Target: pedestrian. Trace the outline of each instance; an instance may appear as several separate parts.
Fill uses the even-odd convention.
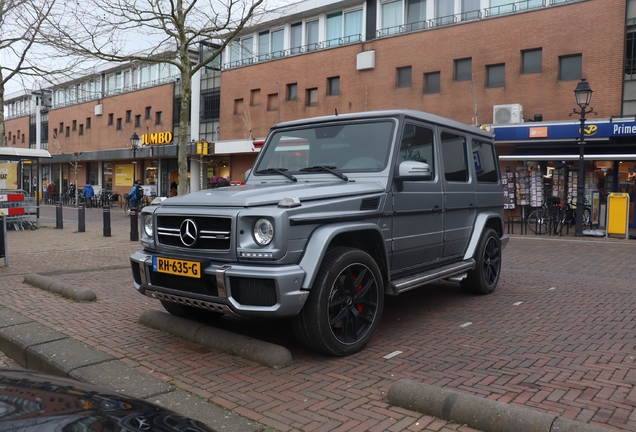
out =
[[[132,210],[136,209],[138,205],[140,196],[143,196],[143,187],[142,189],[140,180],[136,180],[134,183],[130,193],[129,194],[129,198],[130,202],[129,207]],[[138,194],[138,189],[140,189],[139,193]]]
[[[88,182],[87,182],[83,190],[83,192],[85,199],[86,203],[86,207],[90,209],[92,208],[92,198],[94,197],[95,193],[90,181]]]
[[[227,176],[223,177],[220,177],[218,181],[218,187],[225,187],[230,186],[230,182]]]

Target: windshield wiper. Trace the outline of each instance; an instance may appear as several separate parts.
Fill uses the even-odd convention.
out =
[[[284,176],[294,182],[297,182],[297,178],[290,174],[286,172],[288,170],[285,168],[267,168],[267,169],[256,171],[257,174],[265,174],[276,173]]]
[[[328,172],[336,176],[345,181],[348,181],[348,177],[344,174],[340,172],[333,170],[337,167],[335,166],[317,165],[316,166],[308,167],[300,169],[299,171],[306,172]]]

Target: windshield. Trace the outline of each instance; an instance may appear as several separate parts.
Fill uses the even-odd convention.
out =
[[[297,129],[290,129],[278,131],[273,134],[255,170],[255,174],[270,174],[276,170],[296,174],[339,171],[382,171],[386,166],[389,153],[394,122],[390,120],[371,120],[367,122],[345,123],[338,123],[327,125],[312,125]]]

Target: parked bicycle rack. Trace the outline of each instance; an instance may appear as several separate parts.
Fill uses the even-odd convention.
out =
[[[27,228],[35,229],[35,224],[30,221],[31,206],[25,202],[26,193],[22,190],[2,190],[0,193],[0,208],[5,216],[6,227],[13,227],[13,229],[18,230]]]

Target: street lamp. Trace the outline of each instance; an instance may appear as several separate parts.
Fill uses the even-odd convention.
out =
[[[576,97],[576,101],[581,110],[574,109],[570,116],[573,114],[580,114],[579,159],[577,190],[577,208],[575,222],[575,236],[583,236],[583,218],[585,198],[585,182],[584,155],[585,143],[584,139],[585,133],[585,115],[589,113],[596,114],[592,108],[586,109],[590,102],[593,91],[585,78],[582,78],[574,91]]]
[[[134,132],[130,139],[131,146],[131,150],[133,153],[133,184],[135,184],[136,178],[136,153],[138,149],[140,140],[140,137],[135,133]]]

